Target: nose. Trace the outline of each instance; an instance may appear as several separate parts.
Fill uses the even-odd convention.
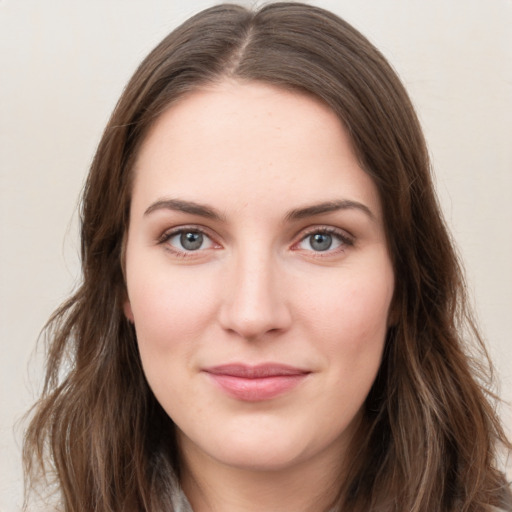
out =
[[[262,337],[266,334],[282,332],[288,329],[291,324],[291,314],[286,299],[285,287],[283,286],[282,272],[270,255],[266,256],[251,254],[237,260],[228,274],[225,284],[224,297],[220,310],[219,319],[222,327],[226,330],[248,340],[254,340]]]

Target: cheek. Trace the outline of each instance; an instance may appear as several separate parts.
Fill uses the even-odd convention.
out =
[[[171,417],[184,408],[191,407],[186,403],[188,394],[176,392],[189,379],[194,367],[194,354],[201,342],[203,333],[207,330],[212,316],[213,302],[210,288],[203,283],[179,272],[172,272],[167,268],[165,272],[140,272],[129,281],[129,294],[141,360],[145,375],[157,399]]]
[[[392,294],[392,289],[366,282],[366,287],[360,286],[349,288],[338,303],[338,307],[334,313],[341,321],[342,328],[346,329],[347,333],[353,333],[354,348],[365,342],[380,342],[387,331],[388,315]]]
[[[380,366],[388,325],[388,315],[393,293],[394,280],[392,270],[388,267],[373,270],[366,266],[360,273],[352,269],[345,274],[342,270],[336,278],[325,282],[316,281],[312,286],[304,301],[304,311],[309,311],[308,321],[309,337],[315,341],[324,361],[325,366],[330,368],[329,376],[330,388],[336,397],[341,392],[348,401],[362,402],[373,382]]]
[[[141,271],[132,275],[128,285],[129,298],[141,351],[171,351],[182,345],[190,345],[201,327],[212,316],[214,308],[214,284],[188,269],[184,272],[177,272],[164,265],[160,272],[154,265],[148,272]]]
[[[320,323],[324,325],[324,333],[316,337],[320,342],[323,355],[328,369],[325,399],[332,411],[332,420],[334,425],[344,425],[354,417],[361,408],[373,384],[381,364],[388,325],[387,318],[393,290],[392,280],[369,279],[365,277],[351,282],[345,282],[345,286],[339,290],[336,301],[326,301]],[[343,404],[343,413],[339,415],[339,404]]]
[[[393,292],[393,284],[391,276],[364,274],[357,276],[350,276],[344,279],[332,280],[322,290],[322,283],[319,283],[305,295],[304,310],[309,311],[310,321],[325,336],[319,336],[319,339],[332,339],[338,337],[355,349],[365,341],[369,341],[383,336],[387,329],[389,310]]]

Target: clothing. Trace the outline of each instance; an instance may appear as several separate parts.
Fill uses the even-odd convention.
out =
[[[193,512],[193,511],[184,493],[181,489],[178,489],[178,492],[173,493],[173,498],[172,502],[173,508],[173,512]]]
[[[173,494],[173,501],[172,503],[174,512],[193,512],[193,511],[185,495],[181,489],[177,489],[179,490]],[[495,507],[491,507],[488,512],[508,512],[503,509],[499,509]]]
[[[189,502],[184,493],[181,489],[177,489],[179,490],[173,494],[173,499],[172,503],[174,512],[193,512]],[[333,512],[335,511],[330,511]]]

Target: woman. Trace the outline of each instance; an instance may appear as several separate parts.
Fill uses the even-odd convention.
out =
[[[498,448],[510,449],[474,361],[469,357],[462,335],[470,331],[481,348],[480,339],[465,304],[463,279],[433,191],[426,147],[414,110],[399,80],[379,52],[351,26],[324,10],[296,3],[274,3],[254,12],[229,4],[202,11],[168,36],[144,61],[125,90],[106,129],[91,168],[82,203],[83,286],[53,316],[48,326],[49,352],[46,386],[27,432],[25,450],[27,471],[34,481],[39,467],[55,478],[64,510],[222,510],[479,511],[512,508],[510,492],[496,462]]]

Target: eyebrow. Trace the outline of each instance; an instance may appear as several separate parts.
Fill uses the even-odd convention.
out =
[[[164,209],[165,210],[169,210],[178,211],[203,217],[215,220],[222,220],[223,216],[211,207],[190,201],[186,201],[177,199],[162,199],[153,203],[145,210],[144,215],[148,215],[155,211]]]
[[[344,199],[340,200],[337,200],[325,202],[292,210],[287,214],[286,219],[290,221],[298,220],[309,217],[333,212],[341,210],[355,209],[360,211],[367,215],[371,220],[375,220],[376,217],[368,207],[362,203],[351,200]]]
[[[375,216],[369,208],[362,203],[352,200],[343,199],[324,202],[292,210],[284,217],[288,221],[295,221],[314,216],[333,212],[341,210],[354,209],[361,211],[368,216],[371,220],[375,220]],[[169,198],[171,199],[160,199],[153,203],[145,210],[144,215],[148,215],[155,211],[162,210],[170,210],[182,212],[215,220],[225,220],[223,215],[212,207],[194,202]]]

